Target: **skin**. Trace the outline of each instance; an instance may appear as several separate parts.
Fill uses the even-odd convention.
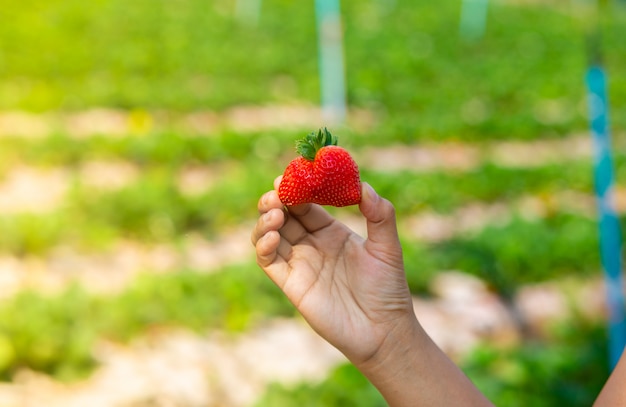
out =
[[[280,176],[274,183],[275,190],[266,193],[260,198],[258,206],[260,215],[250,238],[256,249],[258,264],[291,301],[315,331],[343,353],[380,391],[390,406],[488,406],[492,405],[460,370],[433,342],[420,325],[414,313],[411,296],[406,280],[401,247],[396,227],[395,210],[390,202],[382,198],[366,183],[362,183],[362,199],[359,208],[366,221],[368,238],[364,239],[335,219],[318,205],[307,204],[285,208],[279,199],[276,190],[280,182]]]
[[[626,406],[626,352],[623,352],[622,356],[602,390],[593,406],[598,407]]]

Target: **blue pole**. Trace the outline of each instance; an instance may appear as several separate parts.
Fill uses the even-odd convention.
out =
[[[609,356],[611,368],[615,367],[626,345],[626,328],[625,305],[622,281],[621,262],[621,234],[619,220],[614,206],[613,195],[614,176],[608,120],[607,80],[603,68],[598,64],[594,64],[587,70],[586,81],[588,89],[588,96],[591,131],[594,143],[595,153],[595,164],[594,173],[596,194],[598,202],[601,259],[605,275],[607,299],[607,305],[609,317]]]
[[[344,122],[347,112],[343,42],[343,38],[341,25],[339,0],[316,0],[316,14],[319,49],[319,66],[322,112],[324,119],[332,124],[338,124]]]

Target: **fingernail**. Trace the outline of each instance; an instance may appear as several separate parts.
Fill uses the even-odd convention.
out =
[[[363,199],[372,200],[376,198],[378,196],[374,189],[368,183],[364,182],[362,184],[362,189]]]
[[[270,192],[267,192],[262,196],[261,201],[264,207],[266,207],[268,203],[269,199]]]

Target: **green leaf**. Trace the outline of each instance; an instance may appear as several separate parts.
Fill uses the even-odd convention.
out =
[[[338,145],[338,138],[330,133],[326,127],[321,128],[316,132],[309,133],[305,138],[296,141],[296,152],[309,161],[313,161],[317,153],[321,148],[332,145]]]

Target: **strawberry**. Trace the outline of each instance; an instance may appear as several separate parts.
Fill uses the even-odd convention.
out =
[[[296,151],[301,155],[290,162],[285,171],[278,190],[279,197],[282,203],[289,206],[305,203],[314,203],[339,207],[358,204],[361,199],[361,187],[358,166],[347,151],[341,147],[337,146],[337,139],[325,127],[316,133],[312,132],[303,139],[296,142]]]

